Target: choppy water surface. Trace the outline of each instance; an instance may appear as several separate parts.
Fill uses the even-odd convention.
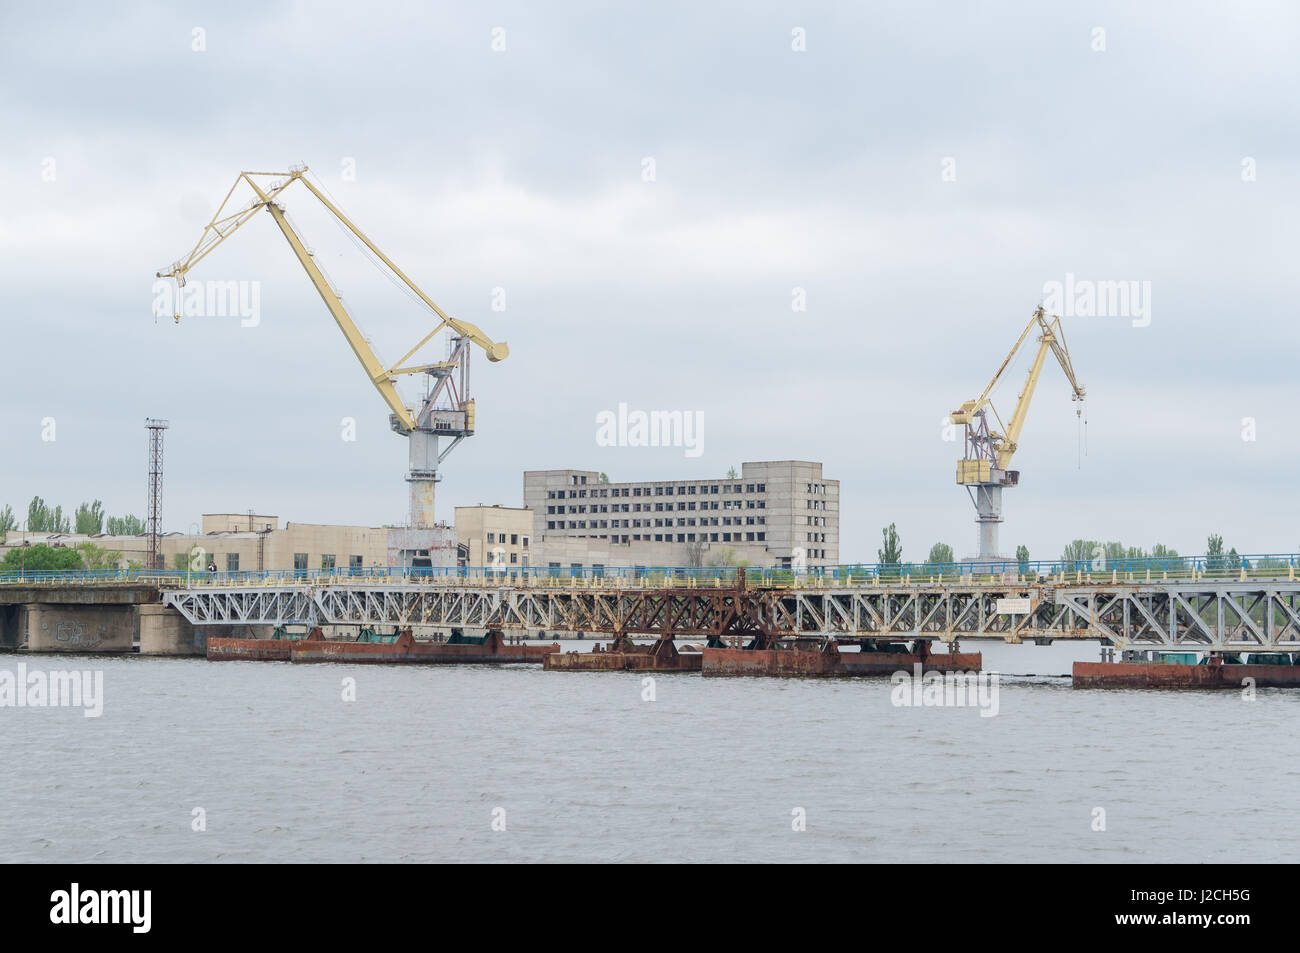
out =
[[[7,861],[1075,861],[1290,861],[1285,832],[1293,819],[1300,692],[1263,689],[1252,703],[1236,692],[1077,691],[1046,675],[1068,672],[1071,657],[1096,658],[1096,648],[983,646],[987,667],[1036,676],[1002,679],[997,717],[981,718],[975,709],[893,707],[888,680],[705,679],[697,675],[658,676],[654,702],[643,701],[640,674],[542,672],[539,667],[388,667],[0,655],[0,668],[96,668],[104,671],[105,713],[94,720],[73,709],[0,709],[5,769],[0,776],[0,849]],[[356,678],[356,702],[341,701],[343,678]],[[190,830],[195,807],[206,810],[206,832]],[[1106,831],[1091,830],[1095,807],[1106,809]],[[796,807],[806,812],[806,831],[791,830]],[[492,830],[496,808],[504,809],[505,831]]]

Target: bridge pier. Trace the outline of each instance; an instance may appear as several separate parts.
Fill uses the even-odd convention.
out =
[[[168,606],[155,604],[137,606],[139,631],[139,650],[141,655],[170,656],[201,656],[206,654],[206,634],[203,626],[193,626],[180,613]]]
[[[25,632],[27,651],[37,653],[129,653],[133,651],[136,622],[134,605],[85,605],[30,603],[18,607],[19,637]]]
[[[147,655],[182,656],[205,655],[206,635],[202,627],[191,625],[176,609],[156,604],[101,604],[25,603],[0,605],[0,647],[15,649],[22,648],[31,653],[132,653],[138,636],[140,653]]]

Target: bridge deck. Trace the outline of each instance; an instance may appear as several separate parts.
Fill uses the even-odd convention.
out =
[[[195,625],[318,625],[475,627],[530,631],[569,631],[691,637],[761,634],[776,638],[921,639],[948,642],[989,637],[1010,642],[1065,639],[1103,640],[1119,648],[1157,648],[1190,651],[1300,651],[1300,583],[1292,579],[1201,578],[1153,581],[1079,577],[1029,583],[1014,577],[956,584],[899,580],[895,585],[828,584],[767,586],[635,585],[633,580],[533,580],[521,585],[441,579],[325,582],[231,586],[215,581],[162,589],[162,599]],[[999,604],[1001,600],[1028,600],[1024,605]]]

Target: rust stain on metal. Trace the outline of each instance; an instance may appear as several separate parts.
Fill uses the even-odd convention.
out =
[[[1246,678],[1254,679],[1255,687],[1300,687],[1300,666],[1245,664],[1224,664],[1217,658],[1204,665],[1127,662],[1113,663],[1076,661],[1073,666],[1072,685],[1076,688],[1157,688],[1180,689],[1241,689]]]
[[[291,642],[283,640],[230,638],[214,638],[207,638],[206,656],[209,661],[253,660],[258,661],[289,661]]]
[[[889,676],[898,671],[913,672],[915,665],[920,664],[923,671],[953,671],[976,672],[981,670],[982,658],[980,653],[929,654],[927,647],[917,652],[870,652],[841,653],[835,642],[818,643],[801,639],[791,644],[772,642],[772,647],[742,648],[704,648],[702,655],[702,673],[707,676],[826,677],[849,676]]]
[[[394,643],[367,643],[326,639],[319,628],[314,628],[305,638],[297,641],[264,639],[230,639],[212,638],[208,640],[208,660],[234,660],[290,661],[300,663],[346,662],[350,663],[483,664],[539,663],[549,655],[560,651],[560,644],[507,644],[500,631],[491,631],[481,643],[457,644],[417,641],[409,629],[403,631]]]
[[[547,655],[543,661],[543,670],[576,671],[665,671],[688,672],[700,671],[702,658],[698,652],[678,652],[671,637],[660,638],[653,645],[637,645],[625,636],[619,636],[606,649],[598,645],[590,652],[575,652]]]
[[[558,643],[547,645],[507,645],[500,631],[490,631],[482,644],[456,644],[416,641],[408,628],[391,644],[308,639],[294,644],[291,651],[291,660],[296,663],[309,663],[337,661],[355,663],[458,663],[463,664],[541,662],[548,654],[560,651]]]

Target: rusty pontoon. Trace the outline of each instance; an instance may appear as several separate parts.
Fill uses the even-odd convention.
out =
[[[256,660],[304,663],[343,662],[354,663],[491,664],[539,663],[550,654],[560,652],[558,643],[534,645],[507,643],[499,630],[491,630],[481,637],[468,637],[457,633],[444,642],[416,640],[409,628],[391,637],[373,637],[351,641],[327,639],[317,626],[305,638],[247,639],[208,639],[208,660]]]

